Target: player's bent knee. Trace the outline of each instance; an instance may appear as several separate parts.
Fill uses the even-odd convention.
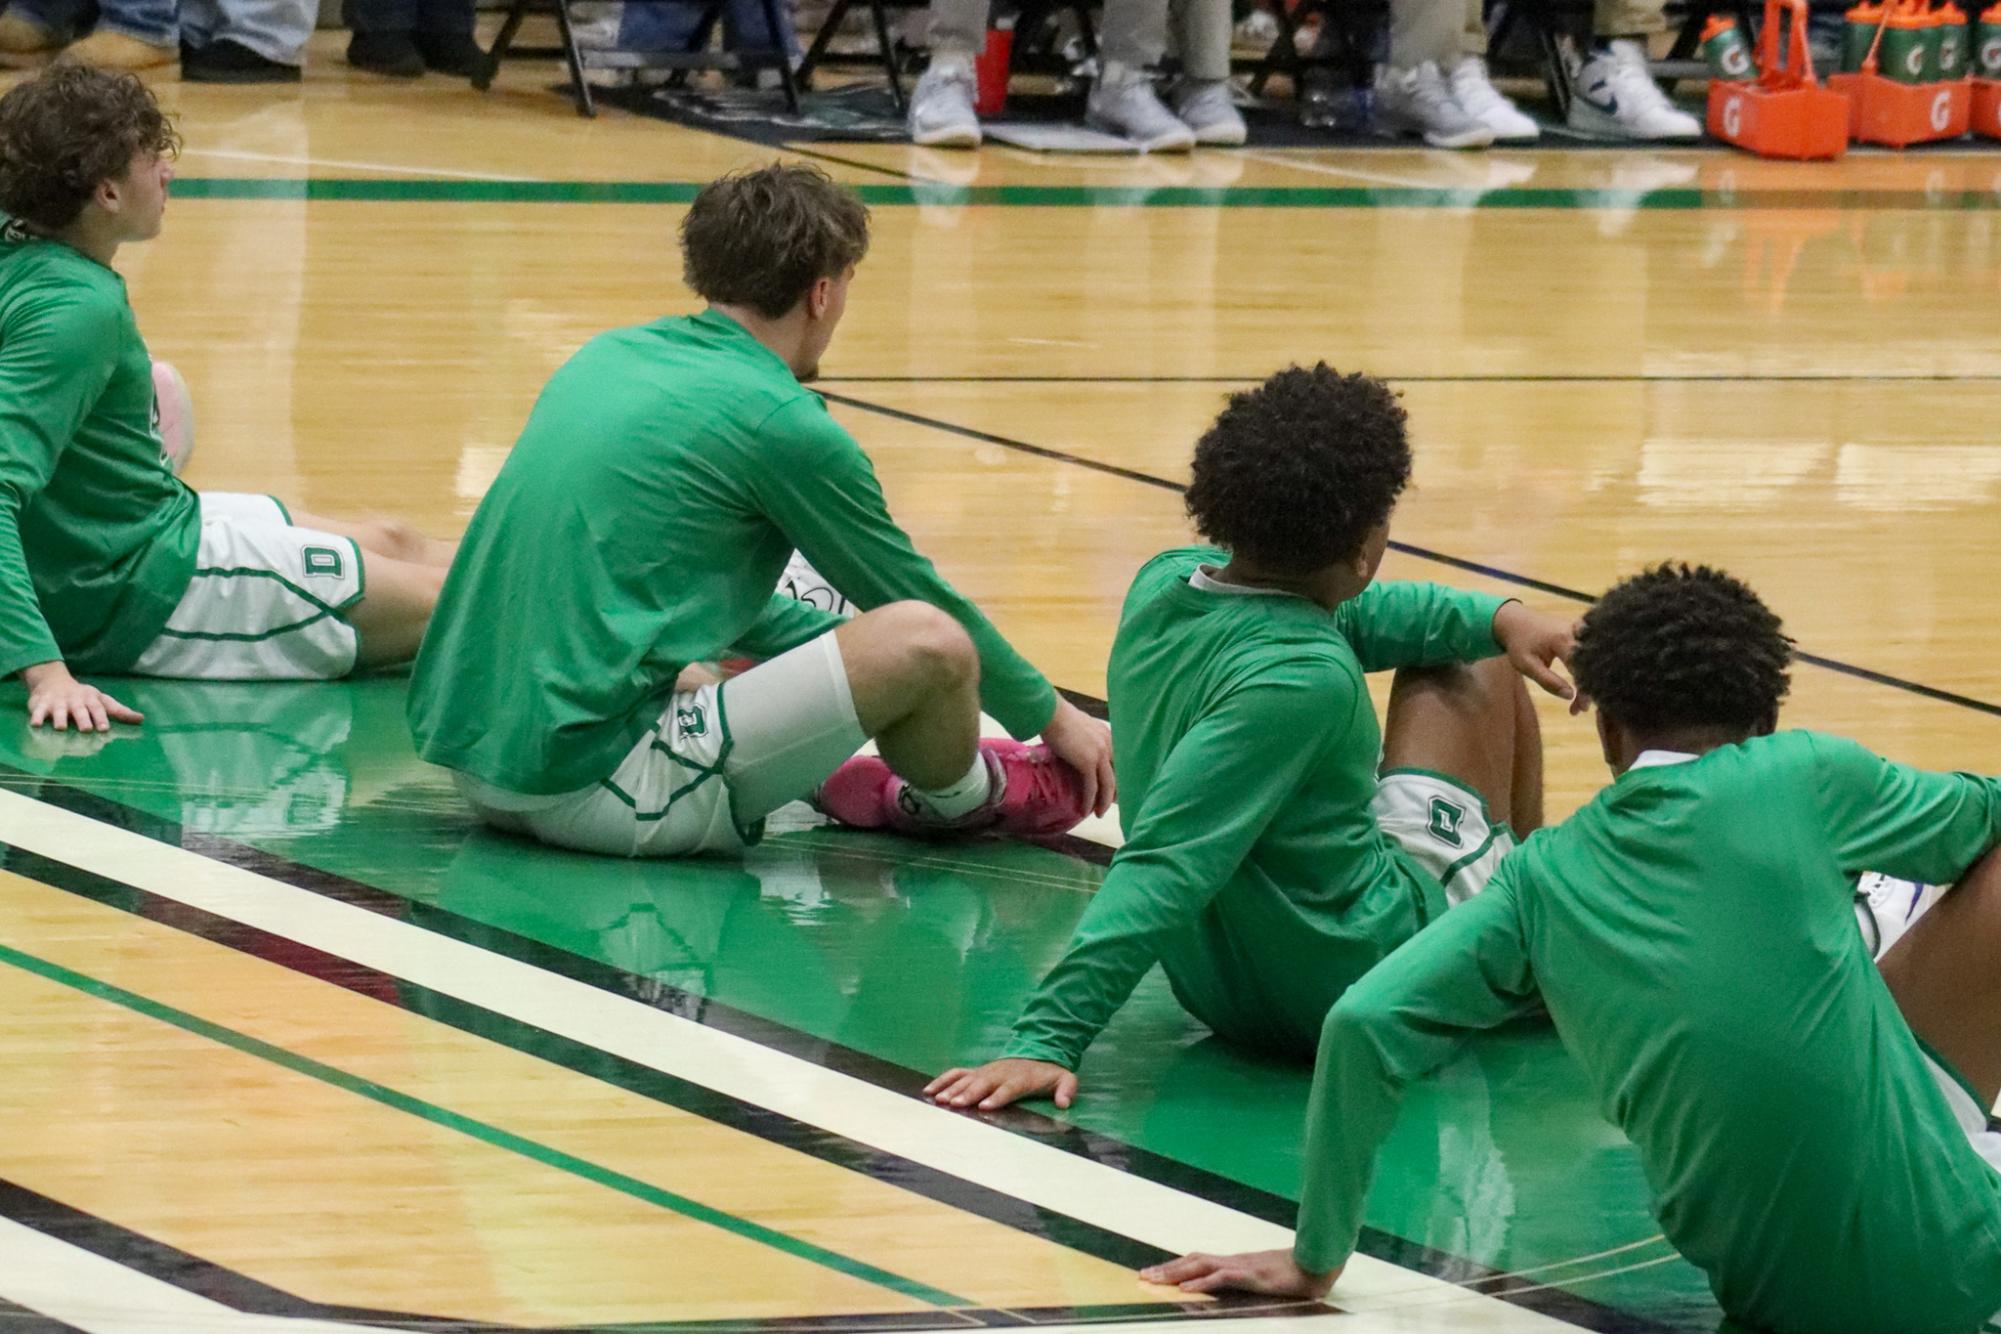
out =
[[[883,632],[895,645],[915,683],[934,689],[947,689],[964,683],[977,672],[978,655],[967,632],[951,616],[928,604],[913,601],[893,604],[874,613],[884,619]]]

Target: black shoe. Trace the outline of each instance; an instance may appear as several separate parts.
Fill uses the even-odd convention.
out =
[[[259,83],[296,83],[302,79],[301,67],[268,59],[232,40],[220,39],[201,47],[183,45],[181,51],[181,78],[185,82],[248,84]]]
[[[346,56],[347,61],[356,68],[391,77],[416,78],[425,72],[425,61],[408,31],[359,32],[352,33]]]
[[[482,67],[486,60],[486,54],[469,32],[419,32],[412,37],[425,67],[434,72],[469,78]]]

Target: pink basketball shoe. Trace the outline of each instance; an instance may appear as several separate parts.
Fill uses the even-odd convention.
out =
[[[919,836],[936,837],[975,833],[996,833],[1032,838],[1064,834],[1089,814],[1081,775],[1046,746],[1003,739],[981,739],[979,749],[993,779],[993,791],[985,803],[963,817],[947,821],[929,813],[906,783],[877,756],[860,756],[847,761],[829,777],[818,792],[815,805],[841,823],[857,828],[882,829]]]
[[[151,368],[154,390],[153,425],[169,467],[177,475],[182,472],[194,449],[194,421],[191,395],[182,376],[171,364],[156,360]]]

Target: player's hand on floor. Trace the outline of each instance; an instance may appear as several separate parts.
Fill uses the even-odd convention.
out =
[[[1568,662],[1575,643],[1576,623],[1534,611],[1519,601],[1509,601],[1496,612],[1493,623],[1494,638],[1517,671],[1552,695],[1572,702],[1572,713],[1581,712],[1583,702],[1571,681],[1555,665]]]
[[[30,727],[39,727],[46,723],[57,731],[65,731],[73,725],[78,732],[109,732],[111,722],[138,724],[144,716],[95,687],[76,680],[61,661],[31,665],[21,673],[29,689],[28,708]]]
[[[1107,724],[1085,714],[1067,700],[1059,698],[1055,712],[1041,736],[1056,755],[1073,766],[1084,777],[1086,802],[1096,815],[1104,815],[1116,798],[1116,784],[1113,772],[1111,735]]]
[[[957,1108],[976,1106],[983,1111],[998,1110],[1020,1100],[1051,1096],[1059,1108],[1069,1108],[1076,1094],[1079,1083],[1076,1074],[1054,1063],[1020,1058],[991,1061],[975,1069],[955,1068],[937,1077],[924,1087],[925,1095],[941,1105]]]
[[[1148,1282],[1176,1286],[1190,1293],[1209,1293],[1227,1289],[1283,1297],[1319,1298],[1325,1296],[1341,1272],[1339,1268],[1317,1275],[1300,1269],[1288,1249],[1219,1256],[1197,1253],[1140,1271],[1140,1276]]]

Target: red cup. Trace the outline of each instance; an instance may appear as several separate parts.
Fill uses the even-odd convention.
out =
[[[976,81],[976,113],[983,118],[997,117],[1004,110],[1009,79],[1013,33],[1011,28],[989,28],[982,48],[974,62]]]

